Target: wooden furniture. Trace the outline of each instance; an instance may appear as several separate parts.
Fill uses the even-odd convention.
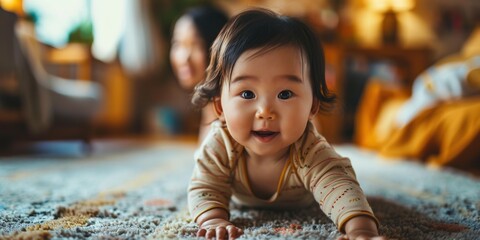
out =
[[[367,48],[357,47],[349,47],[345,49],[345,53],[350,57],[356,56],[365,57],[368,61],[381,60],[387,60],[393,62],[404,71],[403,81],[404,80],[404,85],[411,86],[415,78],[432,64],[431,50],[427,48],[404,48],[397,46],[387,45],[389,46],[375,48],[371,47]]]
[[[20,86],[19,97],[21,101],[21,105],[16,114],[11,113],[0,115],[0,142],[8,143],[14,140],[72,139],[83,140],[88,151],[93,130],[93,120],[102,110],[104,99],[102,85],[94,81],[89,81],[72,78],[63,78],[49,72],[45,68],[43,45],[37,41],[34,35],[34,28],[32,24],[27,22],[19,22],[16,26],[15,39],[18,43],[19,48],[15,57],[16,77]]]
[[[91,73],[92,57],[90,51],[90,46],[85,44],[75,43],[71,43],[61,48],[46,48],[44,60],[48,72],[64,78],[70,78],[82,80],[87,80],[91,79]]]
[[[323,45],[326,62],[326,76],[327,84],[332,91],[337,95],[337,103],[335,108],[331,113],[318,114],[316,125],[324,136],[332,143],[339,143],[351,141],[352,134],[357,101],[351,98],[352,93],[361,97],[363,89],[362,84],[354,81],[368,81],[371,77],[371,63],[385,61],[395,65],[399,72],[400,84],[407,86],[411,86],[415,78],[432,64],[431,50],[424,48],[404,48],[397,46],[371,47],[332,45]],[[352,77],[349,61],[360,61],[362,65],[365,75],[360,78]]]

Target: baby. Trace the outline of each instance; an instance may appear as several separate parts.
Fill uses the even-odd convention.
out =
[[[316,202],[326,214],[349,239],[385,239],[378,236],[378,223],[357,181],[349,159],[340,156],[316,130],[310,121],[320,109],[326,109],[334,100],[334,96],[330,94],[325,82],[323,51],[313,32],[303,23],[293,18],[278,15],[268,10],[258,9],[243,12],[229,21],[213,44],[207,78],[196,86],[192,102],[201,108],[211,102],[218,117],[195,157],[196,162],[188,191],[189,209],[195,222],[201,227],[196,236],[216,239],[235,238],[242,234],[242,230],[229,221],[229,201],[249,207],[292,209],[306,207]]]

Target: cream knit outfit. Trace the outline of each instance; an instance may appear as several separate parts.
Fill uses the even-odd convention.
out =
[[[244,147],[233,139],[222,122],[217,121],[212,123],[212,129],[195,155],[195,165],[188,191],[188,200],[190,213],[195,221],[203,213],[214,208],[221,208],[229,212],[229,205],[230,199],[237,204],[250,207],[273,208],[284,208],[289,209],[307,207],[315,201],[319,204],[323,212],[343,231],[344,223],[353,217],[360,215],[370,216],[377,221],[356,179],[354,171],[348,158],[341,157],[316,130],[314,126],[309,122],[302,137],[290,147],[290,157],[285,164],[275,193],[268,199],[262,199],[255,196],[249,186],[244,155]]]

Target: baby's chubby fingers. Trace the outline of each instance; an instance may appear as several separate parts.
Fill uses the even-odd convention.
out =
[[[234,226],[235,225],[230,225],[226,227],[226,228],[228,232],[229,239],[234,239],[242,235],[243,234],[243,230],[239,228]]]
[[[204,237],[207,239],[214,239],[212,238],[221,239],[234,239],[238,237],[244,233],[240,228],[235,227],[232,223],[224,219],[218,218],[213,218],[215,219],[210,219],[202,223],[199,230],[197,232],[197,237]]]
[[[207,231],[205,231],[207,230],[202,228],[198,230],[197,233],[197,237],[204,237],[205,236]]]
[[[215,229],[208,229],[206,232],[205,238],[208,239],[212,239],[216,237],[216,233]]]
[[[236,236],[236,234],[233,235],[223,226],[217,226],[219,227],[207,229],[203,228],[198,230],[197,233],[197,237],[204,237],[207,239],[214,239],[212,238],[219,239],[232,239],[236,237],[229,237],[232,235],[232,236]],[[231,226],[234,228],[236,227]]]
[[[223,226],[218,226],[216,229],[216,239],[222,240],[223,239],[227,239],[228,237],[226,228]]]

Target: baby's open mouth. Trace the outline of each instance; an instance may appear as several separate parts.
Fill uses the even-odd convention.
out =
[[[271,136],[277,133],[278,132],[266,131],[253,131],[253,134],[258,136],[265,137]]]
[[[272,139],[279,134],[279,132],[267,131],[252,131],[252,134],[259,139],[263,141],[268,141]]]

